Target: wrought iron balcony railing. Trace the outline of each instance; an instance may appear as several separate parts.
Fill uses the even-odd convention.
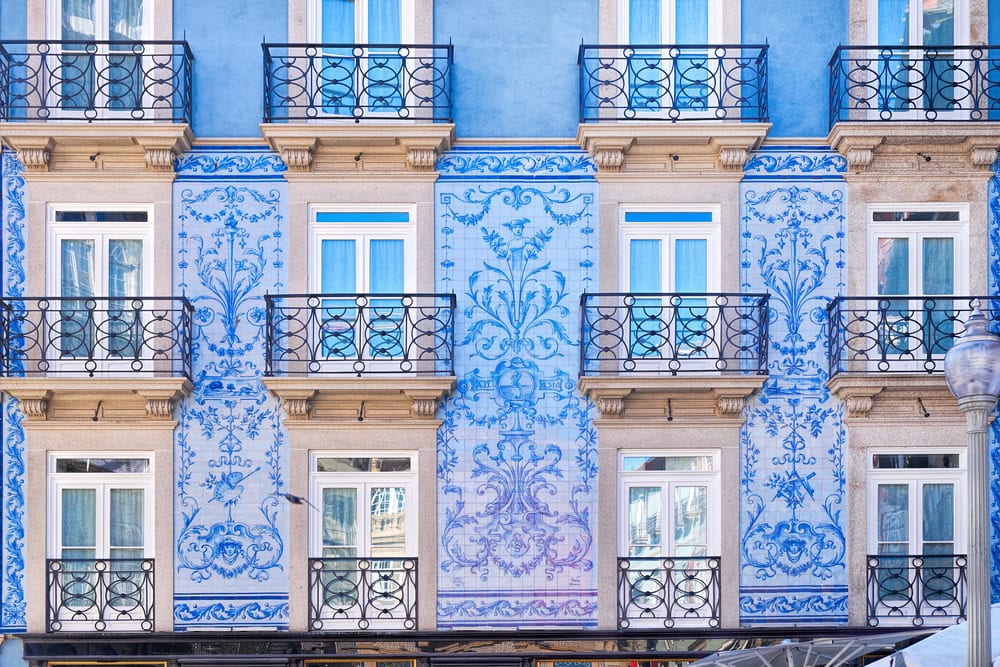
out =
[[[580,122],[627,120],[647,121],[730,120],[749,122],[766,122],[768,118],[767,97],[767,45],[671,45],[581,45],[578,58],[580,73]]]
[[[965,331],[964,323],[973,310],[973,304],[978,301],[984,313],[991,322],[993,331],[1000,332],[1000,299],[993,297],[947,296],[878,296],[856,297],[849,296],[835,298],[828,306],[828,365],[830,378],[840,374],[912,373],[942,373],[945,354]]]
[[[264,43],[263,47],[264,59],[264,123],[311,119],[342,120],[416,120],[450,122],[452,117],[452,83],[453,47],[449,45],[347,44],[284,44]]]
[[[983,121],[1000,119],[1000,46],[951,46],[931,47],[906,45],[902,46],[841,46],[836,49],[829,63],[830,81],[830,124],[847,121]]]
[[[720,557],[618,557],[618,625],[620,629],[637,628],[689,626],[721,627],[721,580]]]
[[[902,624],[917,626],[953,624],[966,619],[967,589],[967,556],[961,555],[869,555],[867,559],[867,612],[869,625]]]
[[[662,373],[677,374],[731,372],[763,375],[767,373],[768,327],[768,294],[684,293],[599,293],[581,295],[581,375],[616,375],[626,373]]]
[[[48,559],[47,564],[46,628],[48,632],[91,630],[101,632],[113,630],[153,632],[154,628],[154,559]]]
[[[109,120],[153,121],[192,123],[192,77],[193,55],[186,41],[47,41],[0,41],[0,121]]]
[[[193,305],[184,297],[13,297],[0,300],[0,377],[31,377],[48,375],[143,374],[192,378]]]
[[[357,375],[413,373],[427,375],[451,375],[454,371],[454,320],[456,301],[455,294],[300,294],[298,295],[266,295],[266,376],[289,376],[311,374],[353,374]]]
[[[309,631],[317,631],[350,627],[360,629],[399,629],[412,630],[417,628],[417,558],[309,558]]]

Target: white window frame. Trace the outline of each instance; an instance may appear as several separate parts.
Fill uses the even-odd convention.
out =
[[[46,470],[48,511],[46,549],[49,558],[62,559],[62,510],[61,493],[63,489],[96,489],[97,503],[95,559],[110,559],[110,523],[109,506],[110,491],[114,489],[143,489],[143,559],[154,558],[155,550],[156,520],[154,489],[155,473],[154,455],[150,452],[116,452],[49,452]],[[80,473],[56,473],[56,462],[61,459],[144,459],[148,461],[148,470],[143,473]],[[79,615],[88,616],[83,618],[60,619],[63,630],[83,629],[93,630],[93,624],[97,617],[88,612],[80,611]],[[117,630],[140,629],[141,619],[116,625]]]
[[[308,42],[313,43],[322,43],[322,0],[308,0],[307,11],[307,26]],[[415,42],[415,17],[416,13],[415,0],[401,0],[401,43],[408,44]],[[361,44],[368,43],[368,0],[355,0],[355,18],[354,35],[355,43]]]
[[[724,42],[723,31],[724,5],[723,0],[708,0],[708,44],[716,44]],[[661,0],[661,42],[665,45],[676,43],[676,0]],[[624,44],[630,43],[629,28],[630,0],[617,0],[619,35],[619,43]]]
[[[954,0],[954,45],[963,45],[969,43],[970,27],[970,13],[969,0]],[[915,46],[923,46],[923,23],[922,0],[908,0],[910,17],[908,29],[909,33],[908,44]],[[880,0],[867,0],[867,15],[869,19],[867,23],[869,44],[878,46],[878,10]]]
[[[706,293],[720,292],[721,276],[721,206],[717,204],[699,205],[674,205],[652,206],[622,205],[619,210],[620,284],[623,292],[630,292],[630,263],[629,242],[633,239],[660,239],[662,248],[667,248],[666,258],[661,253],[661,290],[665,293],[674,292],[674,245],[672,241],[686,239],[706,240]],[[689,223],[659,222],[625,222],[626,213],[707,213],[712,215],[712,222]]]

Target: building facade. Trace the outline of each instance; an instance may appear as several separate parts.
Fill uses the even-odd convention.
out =
[[[1000,0],[4,0],[0,10],[2,496],[0,550],[0,664],[249,665],[313,666],[522,665],[565,667],[681,664],[724,650],[797,639],[844,638],[953,624],[966,616],[966,421],[944,383],[942,360],[976,305],[1000,328],[1000,45]],[[992,422],[990,511],[1000,517],[1000,421]],[[991,594],[1000,600],[1000,523],[994,521]]]

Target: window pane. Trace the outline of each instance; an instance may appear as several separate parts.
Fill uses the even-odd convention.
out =
[[[922,489],[923,509],[923,538],[925,542],[952,542],[954,538],[954,485],[949,483],[943,484],[924,484]]]
[[[353,488],[324,488],[322,505],[323,521],[322,529],[323,553],[324,557],[348,557],[356,555],[357,537],[357,491]]]
[[[95,257],[95,241],[88,239],[62,239],[61,244],[61,297],[89,297],[95,295],[95,280],[96,276]]]
[[[354,10],[355,4],[354,0],[322,0],[322,21],[321,38],[324,43],[355,43],[355,19]]]
[[[629,487],[629,556],[660,556],[661,534],[661,491],[660,486],[654,487]]]
[[[959,221],[960,218],[958,210],[952,210],[948,211],[879,211],[873,212],[873,221],[878,222],[914,222],[937,221]]]
[[[344,293],[353,294],[357,292],[356,281],[357,277],[356,258],[356,245],[354,240],[339,240],[326,239],[321,242],[321,289],[323,293]]]
[[[923,238],[922,258],[923,282],[923,294],[954,294],[954,238],[948,237],[944,238]]]
[[[877,501],[878,525],[877,534],[879,542],[908,542],[909,537],[908,532],[909,511],[908,484],[879,484],[877,491]]]
[[[923,14],[923,45],[928,46],[947,46],[954,45],[954,0],[922,0]]]
[[[705,292],[707,288],[707,239],[680,239],[675,241],[675,274],[674,279],[676,292]]]
[[[713,469],[713,460],[711,456],[625,456],[623,460],[622,467],[624,471],[707,471]]]
[[[878,295],[905,295],[909,293],[909,249],[908,238],[879,238],[877,242],[878,260],[877,267]]]
[[[142,275],[142,240],[135,240],[111,239],[109,243],[109,268],[109,276],[108,297],[132,297],[141,295]]]
[[[63,547],[96,547],[96,489],[62,489],[61,494],[62,523],[61,530],[61,542]]]
[[[909,6],[910,0],[878,0],[878,44],[889,46],[904,45],[909,42]]]
[[[371,511],[371,554],[372,558],[401,557],[406,555],[406,514],[405,509],[406,489],[402,487],[374,487],[370,489]]]
[[[407,457],[387,458],[353,458],[323,457],[316,460],[316,471],[321,472],[407,472],[411,470],[411,459]]]
[[[60,222],[148,222],[148,214],[144,211],[57,211],[55,215],[55,221]]]
[[[95,5],[95,0],[62,0],[62,40],[95,40],[95,19],[94,15]]]
[[[662,291],[661,280],[661,242],[657,239],[630,239],[630,278],[629,291],[639,293],[657,293]]]
[[[402,293],[404,289],[404,242],[400,239],[391,239],[387,240],[370,240],[370,292],[375,293]]]
[[[150,468],[149,460],[144,458],[134,459],[107,459],[85,458],[58,458],[55,464],[55,472],[62,473],[148,473]]]
[[[677,486],[674,490],[674,544],[691,546],[702,545],[707,545],[707,488],[703,486]]]
[[[676,29],[675,42],[681,44],[708,44],[708,0],[675,0],[676,4]]]
[[[144,543],[144,489],[110,489],[110,547],[142,547]]]
[[[629,0],[629,43],[634,44],[662,44],[661,33],[661,0]]]
[[[402,40],[401,29],[401,0],[368,0],[368,43],[396,44]]]
[[[143,38],[142,32],[144,0],[110,0],[109,13],[109,40],[139,40]]]

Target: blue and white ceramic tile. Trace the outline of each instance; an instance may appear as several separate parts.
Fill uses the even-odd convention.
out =
[[[767,149],[754,154],[746,166],[748,177],[741,185],[741,288],[747,292],[770,292],[769,380],[748,405],[747,420],[741,434],[741,571],[740,610],[742,623],[797,622],[843,623],[847,621],[846,516],[846,439],[841,405],[826,391],[826,305],[844,289],[846,269],[844,159],[831,151],[792,149]]]
[[[458,293],[459,312],[456,321],[456,390],[438,412],[444,423],[438,433],[439,543],[437,622],[440,628],[478,627],[589,626],[596,625],[596,585],[594,535],[597,453],[591,406],[576,390],[578,363],[579,294],[597,284],[597,207],[593,165],[582,151],[559,149],[488,149],[449,152],[437,163],[442,176],[436,187],[437,291]]]
[[[0,624],[0,632],[19,632],[26,630],[26,617],[24,581],[25,531],[25,434],[21,424],[23,416],[15,399],[4,394],[2,405],[2,474],[2,520],[0,524]],[[25,182],[22,176],[22,168],[14,152],[5,150],[0,157],[0,181],[2,185],[2,227],[0,231],[3,295],[8,296],[23,296],[26,277],[25,254],[26,236]]]
[[[998,406],[997,417],[992,421],[990,456],[991,464],[990,487],[990,499],[992,535],[990,546],[991,560],[991,596],[993,602],[1000,601],[1000,406]],[[1000,295],[1000,159],[993,166],[994,175],[989,184],[988,193],[988,295]]]
[[[176,529],[174,617],[176,629],[210,626],[288,628],[287,556],[284,547],[289,525],[285,493],[288,470],[288,448],[278,403],[263,386],[265,293],[283,293],[286,284],[287,188],[282,179],[283,164],[272,152],[241,150],[198,150],[177,159],[178,176],[174,187],[175,293],[187,295],[195,308],[194,393],[178,408],[179,425],[175,435]]]

